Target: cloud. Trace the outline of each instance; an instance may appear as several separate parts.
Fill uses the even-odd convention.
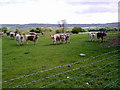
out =
[[[66,19],[67,23],[97,23],[112,22],[116,22],[117,20],[117,4],[114,2],[115,3],[105,2],[105,4],[103,0],[100,1],[102,2],[96,2],[99,0],[94,0],[94,2],[87,2],[88,0],[52,0],[2,0],[0,3],[4,3],[4,5],[0,5],[0,11],[4,13],[2,14],[0,14],[0,22],[1,24],[10,23],[8,24],[13,23],[21,24],[30,23],[55,23],[55,25],[58,21]],[[77,6],[75,3],[71,3],[71,4],[68,2],[79,2]],[[81,4],[80,1],[82,2]],[[97,5],[94,5],[95,4]]]
[[[107,1],[103,2],[102,0],[102,2],[95,0],[94,1],[96,2],[90,2],[92,1],[84,2],[87,0],[83,1],[81,0],[81,3],[80,1],[76,1],[75,3],[75,1],[71,2],[67,2],[67,4],[71,5],[73,8],[76,7],[78,8],[74,10],[75,13],[80,14],[96,13],[101,13],[99,12],[104,13],[108,12],[113,13],[117,13],[118,11],[118,2],[109,2]],[[83,7],[85,8],[81,10],[80,8]]]
[[[99,6],[88,6],[90,7],[85,10],[79,11],[80,10],[74,12],[78,14],[83,14],[96,13],[108,13],[106,12],[113,13],[117,13],[118,12],[118,8],[116,7],[112,8],[114,7],[108,6],[104,6],[100,5],[102,6],[98,5]]]
[[[6,5],[13,4],[11,5],[18,4],[24,4],[30,2],[35,2],[39,0],[0,0],[0,5]]]

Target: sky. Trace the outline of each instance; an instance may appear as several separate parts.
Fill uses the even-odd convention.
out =
[[[69,24],[93,24],[107,23],[118,22],[118,4],[119,0],[0,0],[0,12],[1,10],[0,19],[0,24],[27,24],[31,23],[54,24],[59,24],[57,23],[62,21],[60,20],[67,20],[65,21]]]

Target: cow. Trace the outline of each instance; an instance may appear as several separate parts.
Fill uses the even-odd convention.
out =
[[[10,35],[10,39],[14,39],[16,35],[16,33],[10,32],[9,37]]]
[[[103,41],[107,35],[105,31],[101,32],[98,32],[97,34],[97,38],[100,39],[101,37],[102,41]]]
[[[63,44],[69,42],[70,42],[70,35],[68,34],[60,34],[60,38]]]
[[[52,37],[53,43],[54,45],[58,44],[59,41],[60,43],[60,35],[58,34],[54,34],[56,35],[50,35],[51,39]]]
[[[18,45],[24,45],[24,35],[20,34],[16,34],[16,40]]]
[[[65,38],[67,44],[68,41],[70,44],[70,34],[65,34],[66,36],[66,40]]]
[[[24,35],[25,40],[26,44],[28,44],[28,40],[29,40],[34,42],[34,46],[38,40],[39,36],[37,35]]]
[[[50,35],[53,41],[53,43],[54,45],[60,43],[60,39],[62,42],[62,44],[69,42],[70,42],[70,35],[68,34],[56,34],[54,35]]]
[[[10,34],[10,32],[6,32],[7,36],[11,35]]]
[[[94,40],[95,35],[96,34],[92,32],[90,33],[89,34],[91,42],[92,41]]]
[[[66,40],[66,35],[64,34],[60,34],[60,39],[62,42],[62,44],[64,44]]]

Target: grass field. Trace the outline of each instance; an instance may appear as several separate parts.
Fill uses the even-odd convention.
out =
[[[95,41],[90,41],[89,38],[88,34],[72,34],[71,37],[71,42],[66,44],[53,45],[52,40],[51,40],[49,35],[41,36],[38,41],[37,45],[33,45],[33,42],[28,41],[28,45],[20,46],[17,45],[15,40],[11,40],[5,35],[2,39],[2,82],[3,80],[2,87],[5,88],[100,88],[107,87],[120,88],[118,81],[118,70],[119,64],[118,66],[119,58],[118,51],[114,52],[111,52],[119,49],[119,45],[118,40],[119,32],[109,32],[107,35],[106,41],[104,42],[98,41],[95,37]],[[78,54],[83,53],[87,55],[83,57]],[[71,64],[71,67],[67,67],[68,64]],[[99,57],[94,57],[97,56]]]

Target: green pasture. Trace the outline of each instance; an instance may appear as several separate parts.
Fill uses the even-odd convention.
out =
[[[116,55],[118,52],[111,53],[95,58],[82,62],[81,62],[71,65],[71,67],[63,66],[65,67],[55,68],[54,67],[70,64],[90,58],[109,52],[114,51],[119,49],[118,43],[117,42],[119,37],[119,32],[109,32],[105,41],[98,40],[95,37],[95,41],[90,41],[89,36],[86,32],[86,34],[73,34],[70,36],[71,40],[70,43],[64,44],[61,43],[57,45],[53,45],[53,43],[49,35],[50,34],[45,34],[45,36],[40,36],[38,41],[36,45],[34,45],[34,43],[30,41],[29,40],[28,45],[21,46],[17,45],[15,40],[10,40],[10,38],[5,35],[2,38],[2,79],[3,83],[2,84],[2,88],[12,88],[18,86],[17,88],[69,88],[100,88],[112,86],[114,88],[118,88],[120,87],[117,78],[118,80],[118,71],[114,71],[118,69],[118,61],[119,55]],[[24,78],[17,79],[12,81],[7,81],[8,80],[20,77],[25,75],[29,75],[33,73],[37,74],[32,75]],[[91,65],[88,64],[104,59],[109,58],[105,60]],[[72,70],[86,65],[89,65],[85,67],[80,69],[74,70]],[[78,55],[81,53],[86,54],[86,56],[82,56]],[[41,73],[37,73],[35,72],[38,72],[39,71],[45,71]],[[69,71],[67,70],[71,70],[69,72],[63,73],[61,72]],[[87,74],[81,77],[80,75],[84,74],[85,73]],[[99,68],[105,66],[105,65],[107,66],[101,69]],[[94,71],[97,71],[91,74],[90,73]],[[109,65],[106,65],[109,63],[113,63]],[[61,74],[57,75],[55,74],[61,73],[63,74]],[[54,68],[55,69],[49,70],[52,68]],[[45,78],[42,80],[39,79]],[[45,77],[50,77],[48,78]],[[62,81],[59,80],[64,80]],[[27,84],[25,85],[22,84]]]

